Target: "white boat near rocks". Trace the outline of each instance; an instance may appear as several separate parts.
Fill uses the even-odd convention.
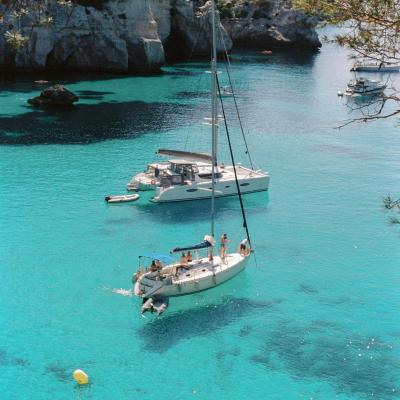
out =
[[[354,97],[361,96],[382,94],[386,86],[382,81],[376,80],[372,80],[362,77],[350,81],[348,84],[344,93],[344,95]]]
[[[355,63],[351,69],[351,71],[360,72],[399,72],[400,68],[400,64],[380,62],[371,60],[369,61],[359,61]]]

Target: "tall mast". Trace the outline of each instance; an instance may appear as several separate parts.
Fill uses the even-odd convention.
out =
[[[211,109],[212,113],[211,117],[212,133],[212,185],[211,208],[211,235],[215,237],[215,174],[217,170],[217,128],[218,130],[217,121],[217,63],[216,40],[216,31],[215,0],[211,0],[211,13],[212,35],[212,43],[211,66]]]

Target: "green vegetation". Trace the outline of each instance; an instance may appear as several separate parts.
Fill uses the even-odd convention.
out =
[[[393,62],[400,60],[400,5],[398,0],[331,0],[328,2],[324,0],[293,0],[294,6],[302,10],[308,14],[319,16],[329,23],[347,27],[342,33],[336,35],[334,39],[339,45],[347,47],[353,50],[356,55],[366,57],[380,61]]]
[[[232,3],[221,4],[219,2],[217,6],[220,13],[220,18],[223,19],[234,18],[235,16]]]

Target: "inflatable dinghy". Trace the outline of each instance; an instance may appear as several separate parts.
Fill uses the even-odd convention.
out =
[[[159,296],[154,296],[154,297],[146,299],[144,299],[144,301],[142,305],[141,312],[143,314],[148,311],[152,312],[152,313],[156,312],[157,316],[161,315],[168,307],[169,303],[169,299],[167,297]]]
[[[105,201],[109,203],[116,203],[127,202],[136,201],[140,196],[137,194],[134,194],[130,195],[125,195],[111,196],[107,196],[105,197]]]

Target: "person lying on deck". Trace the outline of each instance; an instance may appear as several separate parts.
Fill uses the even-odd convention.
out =
[[[186,256],[184,252],[183,252],[181,257],[180,260],[180,265],[176,266],[175,271],[175,275],[178,275],[179,270],[187,270],[189,269],[187,256]]]

